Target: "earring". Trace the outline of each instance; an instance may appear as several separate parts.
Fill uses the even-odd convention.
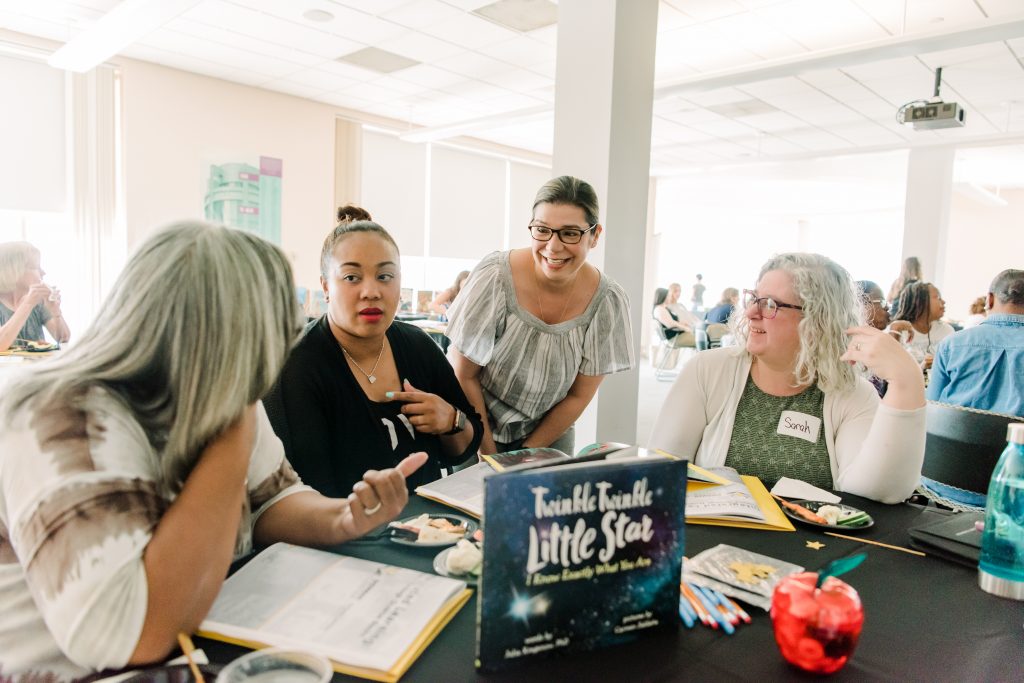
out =
[[[330,300],[329,295],[325,295],[325,303],[329,303]]]

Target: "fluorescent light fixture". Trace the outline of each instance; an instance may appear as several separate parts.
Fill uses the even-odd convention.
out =
[[[550,106],[545,104],[533,107],[466,120],[454,124],[432,127],[424,127],[401,134],[400,139],[409,142],[431,142],[483,130],[487,130],[550,118],[553,110]]]
[[[55,52],[48,60],[49,66],[81,73],[88,71],[133,43],[199,4],[200,0],[124,0],[92,25]]]

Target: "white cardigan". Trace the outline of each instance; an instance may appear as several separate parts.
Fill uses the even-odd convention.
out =
[[[912,494],[920,479],[925,447],[925,409],[899,410],[881,404],[875,389],[866,379],[858,378],[856,387],[850,391],[825,393],[823,428],[835,489],[887,503],[898,503]],[[671,389],[658,417],[648,445],[691,460],[703,467],[724,466],[729,447],[737,408],[750,371],[751,357],[741,346],[703,351],[687,362]]]

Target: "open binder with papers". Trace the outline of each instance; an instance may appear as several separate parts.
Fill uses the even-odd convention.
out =
[[[266,549],[226,580],[209,614],[197,630],[199,636],[255,648],[277,646],[313,651],[329,658],[338,672],[378,681],[396,682],[472,594],[463,581],[279,542]]]
[[[794,527],[758,477],[737,474],[735,470],[726,467],[706,469],[690,463],[688,469],[686,516],[687,523],[782,531],[795,531]]]

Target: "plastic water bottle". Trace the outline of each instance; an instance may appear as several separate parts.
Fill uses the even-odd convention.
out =
[[[995,467],[988,491],[979,565],[979,584],[983,590],[998,596],[1024,601],[1024,423],[1011,423],[1008,430],[1008,444]]]

